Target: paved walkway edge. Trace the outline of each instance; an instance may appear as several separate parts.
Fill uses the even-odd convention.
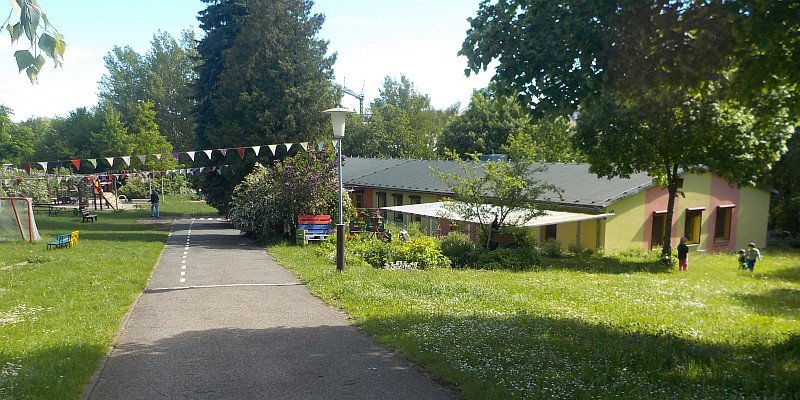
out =
[[[169,233],[161,252],[155,262],[143,290],[139,292],[124,316],[113,337],[97,369],[85,387],[81,400],[88,400],[95,388],[101,375],[109,361],[110,357],[121,341],[123,333],[131,317],[133,311],[139,302],[142,296],[147,290],[147,286],[151,279],[167,247],[167,241],[173,230],[174,224],[178,219],[176,216],[171,223]]]

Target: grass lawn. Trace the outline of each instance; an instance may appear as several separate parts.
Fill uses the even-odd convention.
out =
[[[322,299],[345,310],[364,331],[418,363],[442,380],[455,383],[467,399],[550,398],[799,398],[800,390],[800,251],[768,249],[752,274],[737,269],[734,255],[692,255],[688,272],[655,269],[646,264],[598,258],[545,260],[539,271],[515,272],[436,269],[423,271],[380,270],[352,263],[340,274],[330,262],[315,255],[313,246],[297,247],[282,244],[269,246],[270,253],[295,273]]]
[[[37,213],[35,218],[43,241],[33,245],[15,242],[0,242],[0,399],[47,399],[80,398],[85,385],[97,368],[125,314],[137,296],[143,289],[167,238],[171,218],[178,215],[213,215],[214,211],[203,204],[191,203],[167,196],[162,206],[162,219],[157,222],[148,218],[149,210],[97,212],[99,217],[96,223],[81,223],[81,219],[66,213],[53,217]],[[67,233],[75,229],[81,230],[78,247],[58,250],[45,250],[45,244],[59,233]]]

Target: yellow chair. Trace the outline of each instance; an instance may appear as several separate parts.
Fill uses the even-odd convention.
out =
[[[70,237],[70,247],[74,247],[77,246],[79,238],[79,230],[74,230],[76,231],[72,231]]]

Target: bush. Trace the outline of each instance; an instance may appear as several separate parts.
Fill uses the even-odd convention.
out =
[[[585,246],[578,242],[569,245],[568,248],[569,253],[570,253],[574,256],[580,256],[584,255],[585,251],[587,250]]]
[[[435,238],[428,236],[422,236],[417,238],[413,238],[406,242],[402,243],[397,252],[396,260],[405,261],[418,264],[420,269],[442,267],[448,267],[451,261],[440,251],[440,244]]]
[[[135,176],[126,179],[124,184],[118,188],[118,195],[124,195],[128,199],[139,198],[137,199],[145,198],[149,198],[149,186],[147,180],[144,178],[139,176]]]
[[[477,247],[469,241],[468,237],[464,234],[459,232],[451,231],[448,235],[443,238],[441,244],[441,251],[450,261],[452,267],[464,267],[474,260],[474,254]]]
[[[553,258],[559,258],[563,256],[563,254],[560,241],[556,239],[548,239],[543,245],[541,251],[547,256]]]

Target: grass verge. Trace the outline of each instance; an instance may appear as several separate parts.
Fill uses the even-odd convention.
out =
[[[33,245],[16,242],[0,242],[0,399],[48,399],[79,398],[106,351],[123,317],[138,294],[142,291],[166,240],[171,217],[181,215],[213,215],[213,209],[169,197],[162,207],[162,219],[158,222],[149,219],[149,210],[117,212],[98,212],[98,222],[82,224],[80,218],[64,213],[57,217],[35,214],[42,241]],[[59,233],[68,233],[76,228],[81,232],[78,247],[46,251],[45,243]]]
[[[594,258],[544,261],[539,271],[517,272],[435,269],[423,271],[379,270],[352,263],[340,274],[329,261],[314,254],[314,247],[297,247],[280,244],[268,246],[271,253],[303,280],[318,297],[347,311],[356,324],[379,341],[405,355],[441,379],[457,384],[466,399],[558,398],[796,398],[800,389],[800,252],[769,250],[753,275],[737,269],[734,255],[694,255],[688,272],[654,269],[647,263]]]

